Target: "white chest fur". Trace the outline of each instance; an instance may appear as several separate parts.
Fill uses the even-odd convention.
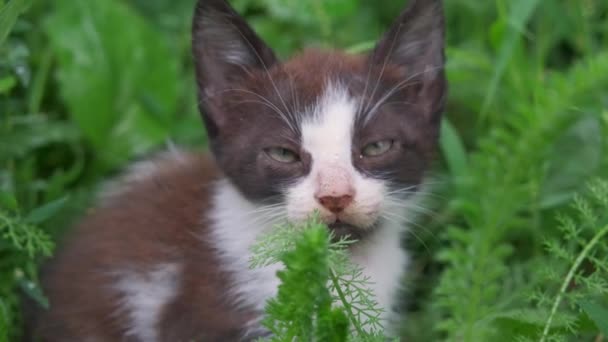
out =
[[[228,294],[237,304],[263,310],[266,301],[276,295],[279,281],[275,273],[281,268],[277,265],[256,269],[249,268],[250,249],[260,235],[268,231],[285,217],[280,215],[268,215],[268,211],[261,211],[252,203],[248,201],[226,180],[216,186],[215,205],[211,215],[212,223],[212,238],[225,268],[234,274],[232,286]],[[381,227],[365,241],[355,247],[352,252],[352,260],[363,268],[363,274],[370,277],[371,285],[380,306],[387,314],[382,318],[387,319],[393,305],[403,272],[407,265],[407,255],[400,245],[400,236],[404,228],[391,225]]]

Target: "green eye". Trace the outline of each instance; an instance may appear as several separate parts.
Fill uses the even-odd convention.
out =
[[[365,157],[370,157],[379,156],[389,151],[393,145],[394,141],[392,140],[382,140],[378,141],[368,144],[363,147],[361,154]]]
[[[280,147],[273,147],[265,150],[268,156],[275,160],[275,161],[288,164],[297,162],[299,160],[299,156],[294,152],[288,149]]]

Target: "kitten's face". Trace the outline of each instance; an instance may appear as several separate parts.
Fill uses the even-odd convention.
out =
[[[248,200],[266,204],[279,204],[288,219],[294,221],[304,220],[317,210],[337,234],[363,235],[382,220],[399,220],[404,197],[414,193],[421,182],[435,146],[445,90],[443,68],[443,25],[440,1],[414,1],[369,56],[352,56],[335,52],[308,51],[284,63],[279,63],[271,51],[223,0],[200,0],[194,22],[194,48],[203,114],[211,140],[212,148],[222,169]]]

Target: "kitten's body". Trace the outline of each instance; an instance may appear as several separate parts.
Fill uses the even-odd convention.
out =
[[[212,162],[200,155],[173,152],[153,162],[155,170],[150,170],[142,177],[135,173],[122,184],[124,191],[108,195],[100,206],[83,221],[69,245],[73,248],[62,249],[57,260],[65,262],[46,277],[47,291],[54,302],[62,303],[39,321],[39,328],[50,340],[71,341],[76,336],[86,336],[92,340],[175,341],[224,341],[261,334],[258,323],[265,301],[276,293],[277,280],[274,266],[253,270],[248,267],[248,248],[260,232],[269,228],[271,223],[261,225],[254,223],[257,217],[247,214],[256,207],[238,194],[237,190],[218,175]],[[399,272],[405,260],[398,239],[401,229],[388,229],[373,239],[383,240],[358,247],[357,257],[378,282],[375,291],[383,294],[394,289]],[[163,216],[150,215],[162,209]],[[389,303],[389,298],[382,298],[383,305]]]
[[[200,0],[194,22],[194,47],[203,113],[215,158],[175,151],[133,167],[122,180],[109,187],[98,206],[87,215],[50,265],[43,281],[52,309],[38,317],[36,333],[44,341],[227,341],[253,338],[265,334],[259,323],[266,300],[277,292],[276,266],[253,270],[249,268],[250,245],[278,222],[305,220],[315,209],[337,234],[349,234],[361,240],[351,247],[351,258],[370,276],[377,299],[389,317],[407,257],[399,245],[407,216],[406,207],[421,182],[435,146],[444,93],[442,38],[443,27],[439,1],[415,1],[369,57],[330,52],[308,51],[282,64],[223,0]]]

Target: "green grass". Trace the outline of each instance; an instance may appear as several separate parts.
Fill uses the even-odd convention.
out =
[[[414,341],[562,340],[586,341],[608,339],[607,183],[593,180],[608,177],[608,2],[601,0],[493,0],[446,0],[450,93],[434,177],[433,195],[427,205],[433,213],[424,217],[406,243],[415,256],[410,277],[405,280],[409,292],[403,336]],[[22,324],[19,295],[29,296],[42,306],[47,304],[37,285],[37,265],[53,252],[53,243],[88,204],[95,186],[135,158],[162,147],[169,139],[185,146],[204,146],[206,141],[197,111],[189,43],[189,28],[193,1],[145,0],[76,1],[0,0],[0,341],[17,341]],[[304,46],[331,46],[361,51],[368,47],[389,24],[405,1],[337,0],[318,1],[238,0],[231,1],[283,57]]]

